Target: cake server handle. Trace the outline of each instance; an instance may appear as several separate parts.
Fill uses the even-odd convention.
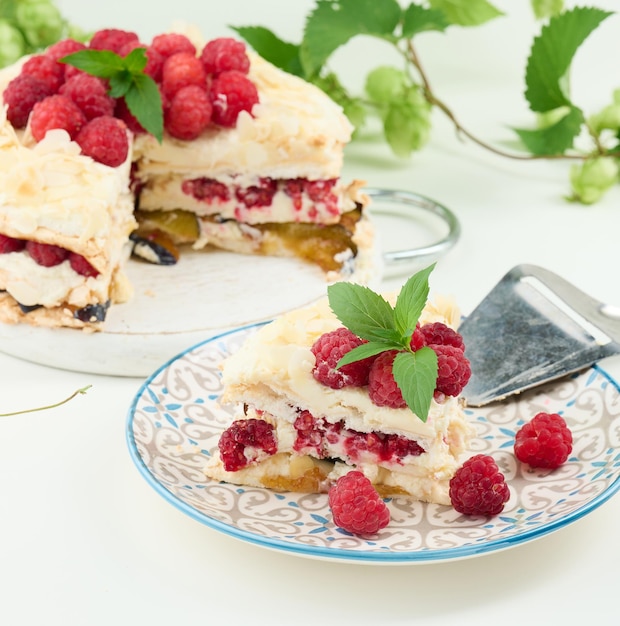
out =
[[[413,266],[432,262],[448,252],[457,242],[461,233],[460,222],[454,213],[444,205],[430,198],[410,191],[375,188],[367,188],[363,190],[371,198],[370,215],[396,218],[406,222],[409,227],[415,228],[424,224],[426,229],[443,230],[441,235],[429,243],[414,247],[383,251],[384,273],[388,275],[403,274],[409,272]],[[432,220],[432,226],[428,226]]]

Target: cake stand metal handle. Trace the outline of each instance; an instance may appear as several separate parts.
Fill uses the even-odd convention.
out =
[[[395,216],[411,222],[415,219],[415,212],[420,211],[438,218],[443,224],[443,229],[447,231],[443,237],[429,244],[418,247],[384,251],[382,255],[385,273],[392,274],[407,272],[412,266],[435,260],[451,249],[459,239],[461,232],[460,222],[453,212],[443,205],[425,196],[410,191],[373,188],[366,188],[365,192],[371,198],[370,213],[378,215]]]

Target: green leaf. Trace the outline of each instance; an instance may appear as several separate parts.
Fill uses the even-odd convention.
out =
[[[382,297],[368,288],[360,285],[349,283],[341,282],[330,285],[327,290],[330,307],[336,316],[347,328],[360,337],[369,341],[385,342],[387,338],[395,331],[394,322],[394,312],[392,306]]]
[[[542,19],[560,14],[564,8],[564,0],[531,0],[531,4],[534,14],[537,19]]]
[[[403,15],[402,30],[402,36],[405,38],[411,38],[422,32],[435,31],[443,32],[450,24],[443,12],[439,10],[425,7],[412,3],[405,10]]]
[[[477,26],[503,15],[503,12],[498,9],[486,0],[429,0],[429,3],[432,8],[442,11],[448,19],[450,23],[465,26]]]
[[[127,68],[124,59],[115,53],[110,51],[96,50],[81,50],[59,59],[59,62],[69,64],[87,73],[101,78],[108,79]]]
[[[312,76],[317,73],[334,51],[354,37],[360,35],[370,35],[394,41],[395,37],[394,32],[401,20],[402,10],[397,0],[331,0],[318,0],[315,8],[307,17],[300,54],[301,62],[306,76]]]
[[[108,94],[114,98],[119,98],[124,96],[131,87],[133,81],[133,77],[131,73],[127,71],[120,71],[109,78],[109,87]]]
[[[426,422],[437,379],[437,355],[430,347],[424,347],[415,352],[399,352],[394,359],[393,368],[394,378],[402,393],[407,406],[424,422]]]
[[[566,86],[571,63],[577,50],[586,39],[611,12],[593,8],[578,7],[550,19],[549,23],[542,28],[540,35],[534,39],[526,67],[526,87],[525,96],[532,111],[545,112],[567,105],[571,105],[570,95]]]
[[[394,317],[396,328],[401,337],[406,338],[408,343],[426,303],[429,292],[429,283],[428,279],[436,264],[433,264],[428,267],[418,272],[409,278],[399,292],[394,309]]]
[[[270,30],[264,27],[230,27],[237,33],[263,58],[277,67],[289,73],[305,78],[300,59],[300,45],[289,43],[284,41],[278,37]]]
[[[382,342],[368,342],[353,349],[346,353],[337,363],[336,367],[339,368],[345,365],[377,355],[387,350],[398,350],[402,349],[402,346],[396,343],[390,345]]]
[[[573,147],[575,138],[580,134],[584,118],[583,112],[578,108],[573,106],[569,110],[567,114],[558,121],[547,127],[534,130],[524,129],[513,129],[517,134],[530,153],[541,156],[561,154]]]
[[[146,48],[139,47],[132,50],[124,57],[124,64],[126,69],[132,74],[137,74],[143,72],[147,64],[148,60],[146,54]]]
[[[136,118],[145,130],[150,133],[161,143],[163,136],[163,120],[161,95],[158,86],[152,78],[144,74],[138,74],[133,76],[133,83],[124,96],[127,105],[130,111]]]

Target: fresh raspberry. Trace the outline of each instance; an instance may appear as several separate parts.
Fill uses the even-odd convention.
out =
[[[200,87],[206,91],[206,75],[202,64],[198,58],[191,54],[183,53],[177,53],[167,58],[164,62],[162,70],[162,90],[167,96],[171,98],[181,89],[190,85],[194,85]]]
[[[421,331],[425,339],[426,345],[451,345],[465,352],[465,347],[462,336],[458,332],[441,322],[434,322],[422,326]]]
[[[46,83],[49,87],[51,92],[56,93],[64,81],[64,66],[47,56],[41,54],[30,57],[24,64],[21,71],[24,74],[28,74]]]
[[[20,239],[12,237],[2,234],[0,234],[0,254],[20,251],[24,249],[26,244],[25,240]]]
[[[567,459],[572,450],[572,434],[565,421],[559,414],[540,412],[518,430],[515,437],[514,451],[517,459],[533,467],[554,469],[562,465]]]
[[[26,249],[34,261],[38,264],[45,267],[50,267],[58,265],[68,258],[69,254],[68,250],[58,246],[29,240],[26,244]]]
[[[243,419],[235,421],[222,433],[218,445],[222,462],[226,471],[237,471],[253,462],[277,453],[277,445],[274,428],[270,423],[260,419]]]
[[[106,82],[100,78],[84,73],[78,73],[64,83],[60,88],[59,93],[69,97],[83,112],[87,120],[104,115],[112,116],[114,113],[116,103],[115,99],[108,95]]]
[[[342,357],[353,349],[363,344],[365,342],[347,328],[342,327],[324,334],[315,341],[311,349],[315,359],[315,365],[312,372],[315,379],[322,384],[334,389],[339,389],[346,386],[363,386],[367,384],[371,364],[374,358],[366,359],[351,363],[336,370],[336,365]]]
[[[431,348],[436,352],[438,361],[438,373],[436,385],[436,393],[455,397],[459,395],[471,377],[471,370],[469,361],[465,356],[462,350],[451,345],[432,345]]]
[[[381,353],[375,359],[370,369],[368,383],[368,391],[371,401],[378,406],[386,406],[392,408],[405,408],[406,404],[401,391],[394,378],[392,368],[397,351],[393,350]]]
[[[145,133],[146,131],[131,112],[128,107],[124,98],[118,98],[115,105],[114,116],[125,123],[127,127],[132,133],[137,134]]]
[[[44,138],[47,131],[53,129],[65,129],[73,140],[86,122],[86,118],[80,109],[69,97],[59,94],[54,94],[35,104],[30,119],[30,126],[33,137],[38,142]]]
[[[138,35],[133,32],[120,29],[103,29],[95,32],[90,40],[89,47],[95,50],[107,50],[119,54],[123,48],[128,42],[135,41],[139,41]]]
[[[258,184],[245,187],[238,187],[235,191],[235,195],[238,201],[249,208],[271,206],[273,199],[278,187],[277,181],[268,177],[259,178]]]
[[[89,156],[98,162],[111,167],[118,167],[127,159],[129,148],[129,141],[125,124],[121,121],[111,116],[101,116],[91,120],[82,128],[76,138],[76,142],[80,145],[83,154]]]
[[[185,180],[182,184],[182,189],[183,193],[190,195],[196,199],[210,204],[216,202],[220,203],[227,202],[230,198],[230,193],[228,185],[211,178],[202,177],[197,179]]]
[[[388,525],[390,520],[390,513],[386,504],[379,495],[368,478],[361,471],[353,470],[340,477],[328,491],[328,501],[333,517],[334,523],[344,530],[356,535],[372,535]]]
[[[57,42],[49,47],[44,53],[44,55],[58,62],[62,58],[79,51],[86,49],[87,46],[83,43],[73,39],[68,38]]]
[[[143,72],[157,82],[161,81],[162,70],[165,59],[161,53],[156,50],[153,46],[148,46],[136,40],[135,41],[131,41],[124,45],[119,54],[124,57],[128,55],[133,50],[137,48],[144,48],[147,62]]]
[[[220,74],[212,81],[209,92],[213,108],[213,121],[220,126],[229,127],[234,127],[241,111],[251,112],[254,105],[258,103],[259,99],[257,90],[254,84],[248,79],[246,75],[238,71],[228,71]]]
[[[4,102],[7,107],[7,119],[14,127],[20,129],[26,127],[30,115],[35,104],[45,99],[53,93],[49,86],[44,82],[30,75],[25,74],[21,74],[10,81],[3,93],[3,98]]]
[[[99,273],[83,256],[73,252],[70,252],[69,257],[69,261],[72,269],[77,273],[83,276],[90,277],[96,277]]]
[[[170,135],[182,140],[192,140],[198,137],[211,122],[212,109],[210,101],[204,89],[195,85],[190,85],[180,89],[175,95],[165,113],[165,127]]]
[[[152,40],[151,46],[165,58],[166,58],[180,52],[189,53],[195,56],[197,51],[195,46],[187,36],[179,33],[166,33],[155,36]]]
[[[456,472],[449,484],[449,494],[453,507],[460,513],[467,515],[478,515],[491,516],[499,514],[503,509],[505,503],[509,500],[510,493],[504,477],[493,458],[489,455],[479,454],[468,459]]]
[[[420,349],[426,345],[426,340],[423,332],[422,332],[420,324],[418,323],[415,328],[410,341],[410,347],[414,352]]]
[[[200,58],[207,73],[216,75],[224,71],[237,70],[247,75],[250,67],[250,62],[246,52],[246,48],[245,44],[232,38],[222,37],[209,41],[204,47],[201,53]]]

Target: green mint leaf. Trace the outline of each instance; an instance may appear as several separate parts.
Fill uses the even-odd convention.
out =
[[[89,50],[81,50],[59,59],[59,62],[71,65],[91,75],[106,79],[110,78],[119,72],[123,71],[127,68],[122,57],[111,51]]]
[[[282,40],[278,37],[269,29],[262,27],[230,27],[236,32],[263,58],[277,67],[289,73],[305,78],[300,59],[300,46]]]
[[[124,63],[125,67],[130,73],[135,74],[142,73],[146,66],[148,61],[146,54],[146,48],[140,48],[142,47],[131,50],[124,58]]]
[[[429,4],[431,8],[439,10],[443,12],[450,23],[462,26],[477,26],[503,15],[503,12],[498,9],[486,0],[429,0]]]
[[[580,134],[584,118],[583,112],[578,108],[573,106],[569,108],[567,113],[560,119],[554,123],[546,127],[534,130],[524,129],[513,129],[531,154],[543,156],[561,154],[573,147],[575,138]]]
[[[399,292],[394,309],[394,319],[397,332],[405,339],[408,344],[414,331],[421,314],[426,304],[429,292],[429,276],[436,264],[433,264],[428,267],[418,272],[409,278]]]
[[[126,103],[130,111],[136,118],[145,130],[156,138],[161,143],[163,136],[163,120],[161,95],[158,86],[152,78],[144,74],[138,74],[133,76],[133,80],[132,84],[124,96]]]
[[[390,344],[379,342],[368,342],[357,347],[351,350],[342,357],[337,363],[336,368],[377,355],[387,350],[401,350],[402,346],[398,343]]]
[[[370,35],[384,38],[391,41],[395,40],[394,32],[401,20],[402,10],[397,0],[384,0],[380,2],[376,0],[318,0],[315,8],[307,17],[300,53],[301,62],[306,76],[310,77],[316,74],[335,50],[357,35]]]
[[[133,82],[133,77],[131,73],[123,70],[111,76],[108,80],[109,87],[108,92],[109,95],[114,98],[119,98],[124,96],[128,91],[130,89]]]
[[[387,338],[395,334],[394,313],[392,306],[382,297],[368,288],[360,285],[349,283],[341,282],[330,285],[327,290],[330,307],[336,316],[347,328],[360,337],[369,341],[385,342]]]
[[[399,352],[394,359],[393,368],[394,378],[402,393],[407,406],[424,422],[426,422],[437,379],[437,355],[430,347],[424,347],[415,352]]]
[[[534,14],[537,19],[542,19],[560,14],[564,8],[564,0],[531,0],[531,4]]]
[[[422,32],[435,31],[443,32],[449,26],[449,22],[443,12],[439,10],[425,7],[412,3],[405,10],[403,15],[402,30],[402,36],[405,38],[412,38],[417,34]]]
[[[545,112],[567,105],[571,105],[570,95],[566,86],[571,63],[576,51],[598,25],[612,13],[594,8],[578,7],[550,19],[548,24],[542,28],[540,35],[534,39],[526,67],[526,98],[532,111]]]

